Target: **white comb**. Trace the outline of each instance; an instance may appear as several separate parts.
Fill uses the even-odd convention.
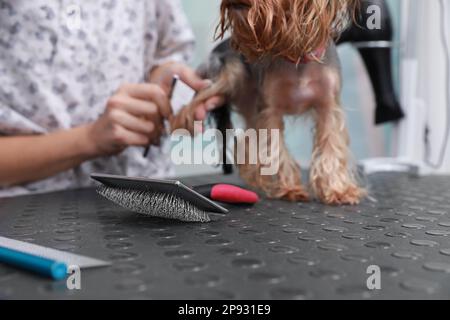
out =
[[[64,263],[69,267],[72,266],[76,266],[82,269],[94,268],[103,267],[111,265],[111,263],[104,261],[83,256],[69,253],[29,243],[2,237],[0,237],[0,246],[9,249],[51,260],[59,262]]]

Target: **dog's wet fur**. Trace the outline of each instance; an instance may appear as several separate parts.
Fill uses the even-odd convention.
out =
[[[278,141],[272,141],[269,135],[260,145],[267,145],[269,149],[275,145],[280,153],[270,155],[272,161],[278,161],[279,169],[277,174],[270,176],[261,175],[262,164],[238,164],[240,175],[250,185],[263,191],[268,197],[293,201],[309,201],[312,194],[326,204],[357,204],[365,194],[365,190],[358,185],[349,147],[349,138],[340,98],[342,82],[340,64],[333,38],[337,34],[336,27],[348,20],[348,13],[354,5],[355,0],[222,0],[222,19],[219,29],[222,35],[228,28],[231,32],[231,38],[221,43],[211,54],[208,62],[199,69],[201,76],[214,80],[211,87],[199,93],[194,101],[172,120],[172,129],[187,129],[193,133],[195,108],[199,103],[217,95],[225,96],[226,104],[213,113],[218,127],[222,132],[233,127],[230,117],[232,108],[244,118],[248,129],[277,129],[284,132],[284,116],[311,114],[315,122],[315,131],[313,157],[310,170],[309,189],[302,184],[300,167],[289,153],[282,134]],[[274,19],[279,18],[280,9],[290,10],[291,14],[284,17],[280,25],[287,25],[286,30],[290,30],[288,21],[293,15],[303,13],[309,17],[307,8],[326,16],[313,17],[317,28],[326,28],[314,34],[316,39],[305,46],[299,45],[276,44],[290,38],[271,30],[273,38],[267,44],[262,31],[253,28],[262,28]],[[322,55],[318,57],[311,53],[320,46],[324,48]],[[230,172],[231,166],[225,166],[226,171]],[[301,15],[294,20],[303,21]],[[311,9],[315,4],[322,7]],[[253,27],[244,25],[253,22]],[[299,5],[295,10],[291,6]],[[273,16],[272,9],[278,16]]]

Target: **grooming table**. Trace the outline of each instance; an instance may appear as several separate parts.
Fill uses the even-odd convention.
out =
[[[371,193],[379,202],[367,201],[356,207],[330,207],[315,203],[300,204],[265,200],[253,208],[238,208],[225,217],[216,217],[211,224],[185,224],[142,217],[122,209],[101,198],[91,189],[0,200],[0,235],[12,238],[111,261],[112,267],[81,271],[82,290],[68,291],[65,282],[55,282],[0,265],[0,299],[273,299],[450,299],[450,177],[413,178],[403,174],[378,174],[370,177]],[[374,264],[381,268],[381,290],[368,290],[366,283],[368,276],[367,267]],[[185,183],[194,184],[235,179],[216,176],[186,179]]]

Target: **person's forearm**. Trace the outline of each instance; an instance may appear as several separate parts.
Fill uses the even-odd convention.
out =
[[[0,187],[7,187],[41,180],[75,167],[86,161],[95,157],[95,150],[89,140],[88,131],[89,126],[85,126],[65,131],[58,132],[46,135],[33,136],[7,137],[0,138]]]

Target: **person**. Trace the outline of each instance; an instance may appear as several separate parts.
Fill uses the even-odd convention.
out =
[[[186,63],[193,53],[194,37],[179,0],[111,0],[77,1],[38,1],[0,0],[0,197],[46,192],[91,186],[90,174],[94,172],[160,178],[171,176],[175,173],[169,157],[170,143],[164,134],[164,122],[171,113],[169,94],[173,75],[177,74],[196,91],[209,86],[211,81],[201,79]],[[204,121],[208,112],[220,105],[221,97],[215,97],[198,106],[195,120]],[[143,149],[151,144],[149,157],[143,158]]]

